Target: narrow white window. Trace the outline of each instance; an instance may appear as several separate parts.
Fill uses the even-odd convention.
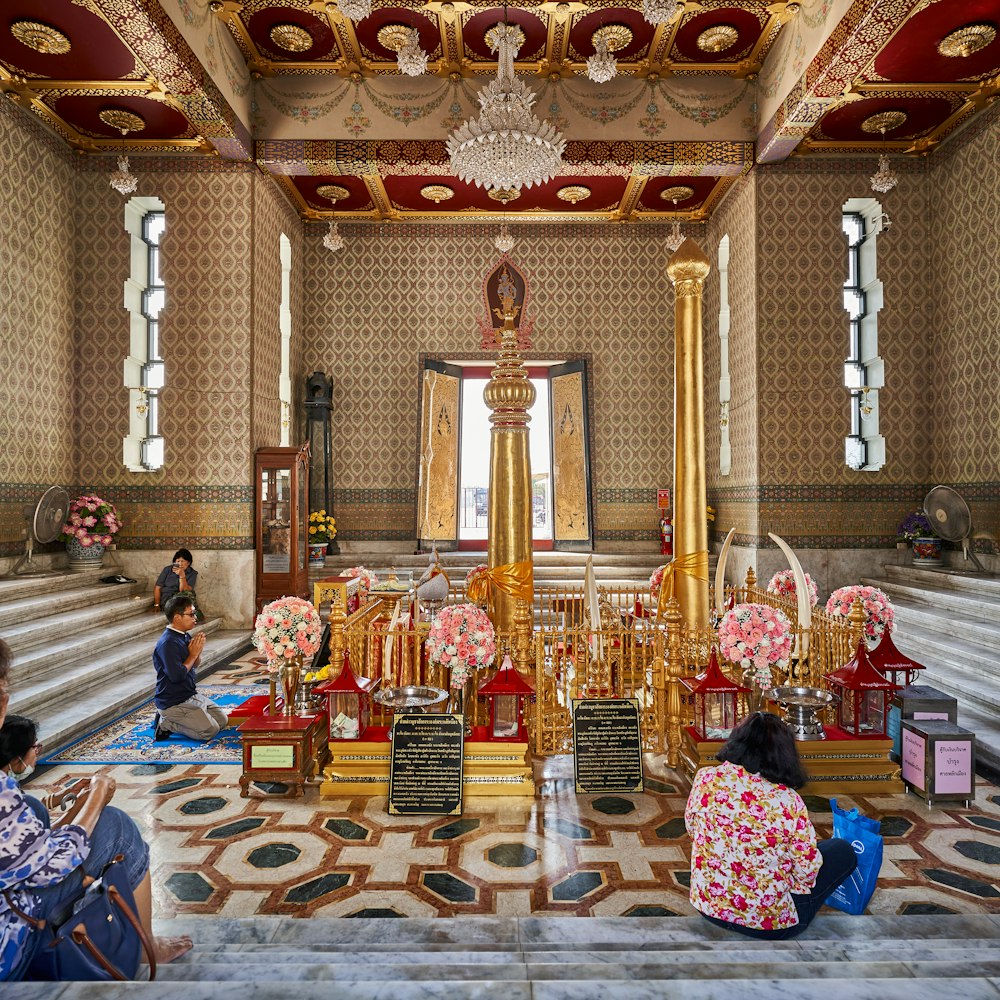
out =
[[[279,239],[281,278],[281,295],[279,311],[279,324],[281,343],[281,363],[278,390],[281,416],[280,427],[280,446],[285,447],[289,446],[291,417],[291,387],[290,366],[291,324],[290,294],[291,256],[291,244],[289,238],[282,233]]]
[[[877,471],[885,464],[885,442],[879,431],[878,391],[884,386],[884,362],[878,354],[877,317],[883,303],[883,286],[877,275],[877,236],[889,228],[890,223],[879,202],[871,198],[849,200],[843,205],[842,227],[848,243],[847,274],[843,288],[843,300],[849,323],[848,356],[844,363],[844,384],[849,394],[849,433],[845,438],[845,462],[850,468],[860,471]]]
[[[731,452],[729,422],[730,399],[729,348],[730,311],[728,296],[728,280],[730,240],[727,233],[720,241],[718,252],[718,264],[720,280],[719,305],[720,369],[719,391],[720,451],[719,459],[721,475],[729,475],[731,468]]]
[[[130,277],[124,282],[124,305],[130,317],[129,353],[124,361],[124,385],[129,391],[129,434],[123,439],[123,463],[132,472],[154,471],[163,467],[165,459],[164,442],[160,432],[160,391],[165,383],[165,368],[160,349],[160,317],[166,301],[166,291],[161,274],[161,241],[166,228],[165,207],[159,199],[151,197],[133,197],[125,206],[125,228],[130,234]]]

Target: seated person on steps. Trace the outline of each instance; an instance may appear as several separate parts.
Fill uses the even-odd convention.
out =
[[[228,717],[224,710],[196,690],[196,670],[199,665],[206,638],[203,632],[191,637],[187,630],[195,624],[196,613],[193,600],[185,593],[178,593],[166,602],[164,613],[168,623],[152,654],[157,677],[154,701],[157,711],[153,721],[154,740],[159,741],[177,733],[195,740],[211,740],[227,725]]]
[[[157,611],[164,607],[169,599],[179,593],[184,593],[195,601],[195,607],[197,612],[197,597],[195,592],[199,573],[192,567],[193,557],[189,549],[183,548],[174,553],[172,562],[161,571],[154,586],[152,610]]]

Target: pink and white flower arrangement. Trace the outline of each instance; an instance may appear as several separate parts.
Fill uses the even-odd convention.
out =
[[[61,528],[60,540],[67,542],[74,538],[83,548],[89,548],[96,544],[107,546],[111,544],[112,538],[122,527],[114,505],[96,495],[91,494],[82,496],[71,502],[67,519]]]
[[[662,582],[663,577],[667,564],[663,564],[655,569],[651,575],[649,581],[651,596],[654,602],[658,601],[659,592]]]
[[[836,617],[848,618],[855,597],[861,597],[865,614],[864,634],[867,640],[878,640],[885,632],[894,630],[894,609],[888,596],[877,587],[858,585],[851,585],[834,590],[826,604],[826,612]]]
[[[280,664],[297,656],[307,657],[315,654],[319,648],[322,631],[322,624],[319,613],[310,602],[300,598],[286,596],[271,602],[263,607],[256,619],[253,640],[254,645],[267,659],[269,668],[276,669]]]
[[[783,612],[768,605],[753,603],[742,603],[726,612],[718,627],[721,652],[726,659],[742,667],[745,673],[752,673],[754,683],[759,687],[770,687],[772,683],[771,667],[786,667],[791,653],[792,641],[790,622]]]
[[[488,572],[488,567],[485,563],[480,563],[470,569],[467,573],[465,579],[465,589],[468,591],[472,583]]]
[[[767,584],[766,591],[772,594],[794,600],[796,596],[796,585],[792,569],[777,571]],[[811,606],[816,606],[818,599],[818,589],[808,573],[804,574]]]
[[[360,591],[360,599],[363,603],[368,594],[379,582],[379,578],[375,572],[367,569],[362,564],[345,570],[342,575],[348,578],[361,578]]]
[[[431,661],[442,664],[450,670],[450,688],[461,689],[468,679],[473,669],[488,667],[493,663],[496,655],[496,641],[494,627],[486,613],[474,604],[464,603],[444,607],[433,619],[426,642],[426,648]]]

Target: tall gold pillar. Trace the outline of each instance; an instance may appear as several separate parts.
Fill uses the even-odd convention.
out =
[[[532,494],[527,411],[534,403],[536,393],[521,359],[515,322],[520,306],[515,305],[515,286],[502,272],[497,290],[502,304],[503,324],[498,362],[484,391],[484,400],[491,413],[491,453],[488,528],[488,563],[490,571],[502,579],[519,578],[524,592],[533,590],[532,551]],[[494,625],[498,632],[514,632],[518,599],[494,582],[493,595]]]
[[[689,627],[706,627],[709,623],[708,549],[704,411],[703,336],[702,304],[704,281],[710,270],[710,262],[698,245],[690,239],[685,240],[667,263],[667,273],[675,288],[674,481],[674,586],[683,619]]]

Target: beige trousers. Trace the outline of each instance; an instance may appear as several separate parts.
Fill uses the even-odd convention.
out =
[[[207,741],[215,737],[221,729],[227,727],[228,715],[224,710],[202,694],[196,693],[184,702],[160,711],[162,727],[195,740]]]

